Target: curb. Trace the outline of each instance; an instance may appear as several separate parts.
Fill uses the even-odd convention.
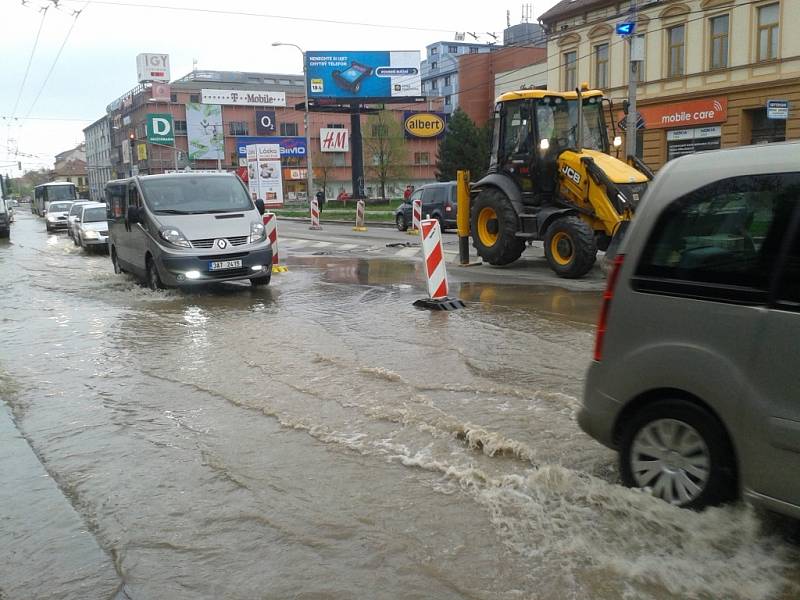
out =
[[[372,221],[365,221],[364,225],[370,227],[391,228],[395,230],[396,226],[394,222]],[[321,218],[320,221],[321,224],[327,223],[332,224],[349,225],[353,225],[354,220],[341,220],[325,219]],[[279,220],[284,221],[290,221],[304,223],[310,223],[310,219],[307,217],[284,217],[278,216]]]

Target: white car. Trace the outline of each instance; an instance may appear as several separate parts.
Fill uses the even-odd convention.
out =
[[[107,220],[106,205],[102,203],[87,203],[82,206],[80,215],[75,218],[75,229],[73,233],[74,238],[77,244],[81,246],[85,251],[94,248],[106,250],[108,242],[108,225]]]
[[[69,201],[58,201],[56,202],[51,202],[45,215],[46,229],[48,233],[59,229],[67,229],[67,216],[72,206],[73,202]]]
[[[88,200],[79,200],[74,202],[67,217],[67,232],[70,238],[72,238],[75,244],[78,245],[78,242],[75,236],[75,220],[81,213],[83,205],[90,203]]]

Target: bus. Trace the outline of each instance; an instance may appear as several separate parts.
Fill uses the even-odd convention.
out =
[[[67,182],[51,182],[34,187],[34,199],[31,205],[31,212],[40,216],[44,216],[51,201],[74,201],[78,199],[77,188],[75,184]]]

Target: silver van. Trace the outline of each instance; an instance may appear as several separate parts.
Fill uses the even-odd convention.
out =
[[[263,202],[253,203],[244,185],[238,177],[229,173],[187,173],[141,176],[108,182],[105,189],[109,228],[109,252],[116,273],[128,271],[144,279],[151,289],[247,279],[254,285],[267,285],[271,277],[272,250],[262,222]]]
[[[586,433],[619,452],[622,482],[643,489],[678,506],[700,508],[742,496],[771,509],[800,519],[800,141],[700,153],[668,162],[653,182],[620,249],[609,279],[598,326],[594,359],[588,371],[583,404],[577,422]]]

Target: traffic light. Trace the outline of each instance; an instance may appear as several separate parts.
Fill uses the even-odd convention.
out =
[[[623,113],[627,116],[629,112],[629,110],[630,102],[626,99],[622,101],[622,105]]]
[[[22,165],[21,161],[18,161],[18,170],[21,171],[22,171]]]

